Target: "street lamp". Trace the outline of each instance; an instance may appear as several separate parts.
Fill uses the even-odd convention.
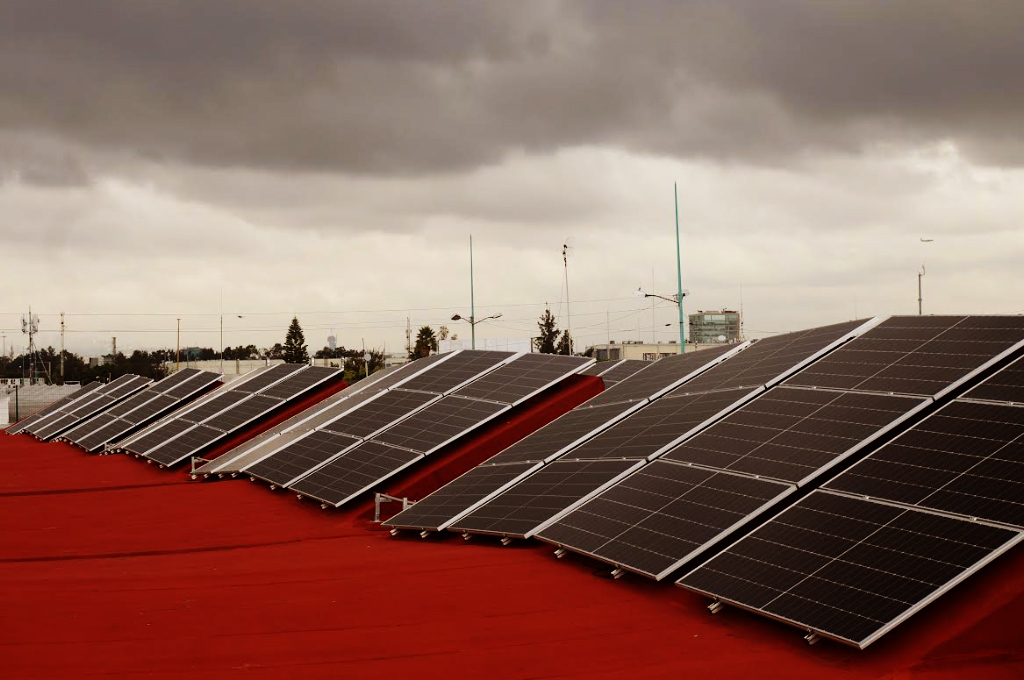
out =
[[[451,321],[461,321],[459,320],[467,321],[471,326],[471,348],[475,350],[475,328],[476,324],[489,319],[495,319],[499,318],[503,315],[500,313],[479,319],[475,319],[472,315],[468,318],[463,317],[457,313],[451,317]]]
[[[681,353],[685,353],[685,336],[683,320],[683,302],[685,297],[691,293],[688,289],[681,289],[679,294],[669,297],[645,292],[639,288],[634,293],[634,297],[643,298],[653,297],[667,301],[677,305],[679,310],[679,323],[680,343]]]

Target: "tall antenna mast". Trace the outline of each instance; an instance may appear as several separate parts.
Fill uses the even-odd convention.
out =
[[[65,342],[65,313],[61,311],[61,345],[60,368],[61,384],[65,383],[64,366]]]
[[[35,362],[36,356],[36,350],[34,342],[34,336],[38,331],[38,325],[39,319],[37,315],[33,315],[31,309],[30,305],[28,315],[23,317],[22,322],[22,331],[29,336],[29,346],[28,350],[30,358],[30,384],[34,383],[36,372]]]

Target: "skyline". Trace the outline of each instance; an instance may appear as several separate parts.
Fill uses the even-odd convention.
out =
[[[218,346],[222,310],[225,345],[278,343],[296,314],[312,350],[324,345],[331,328],[345,347],[404,348],[406,319],[469,337],[468,324],[449,319],[469,315],[469,237],[473,237],[477,316],[504,315],[477,327],[479,337],[530,337],[547,302],[566,329],[561,245],[568,240],[573,337],[582,346],[604,341],[676,337],[674,305],[632,297],[637,287],[670,297],[677,289],[672,185],[678,182],[685,312],[742,307],[751,338],[865,317],[917,313],[917,274],[924,264],[924,313],[1022,314],[1020,262],[1024,261],[1024,137],[1021,133],[1024,5],[1008,0],[929,2],[839,2],[824,6],[808,0],[638,3],[529,1],[490,7],[467,1],[322,3],[225,0],[214,7],[196,0],[154,6],[116,0],[88,3],[0,0],[0,229],[6,256],[0,268],[0,326],[8,344],[24,343],[19,321],[29,306],[41,317],[39,343],[59,347],[59,312],[68,313],[67,349],[95,357],[117,336],[119,348],[174,348],[176,318],[182,317],[182,346]]]

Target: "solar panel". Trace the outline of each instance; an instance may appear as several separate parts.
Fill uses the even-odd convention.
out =
[[[154,390],[161,393],[165,393],[169,390],[189,380],[203,372],[202,370],[191,368],[185,368],[175,372],[155,383],[150,387]]]
[[[259,391],[306,367],[304,364],[278,364],[262,370],[257,374],[251,377],[247,375],[228,386],[229,390],[252,394]]]
[[[63,434],[63,439],[69,441],[77,443],[83,438],[87,436],[91,433],[110,424],[118,420],[116,415],[107,412],[98,415],[88,420],[77,425]]]
[[[938,397],[951,391],[984,368],[993,364],[1015,349],[1024,345],[1024,317],[893,317],[788,380],[786,384],[795,385],[923,395]]]
[[[605,370],[598,374],[606,386],[611,386],[633,375],[649,365],[649,362],[638,360],[623,360],[610,367],[605,366]]]
[[[81,437],[74,442],[87,451],[91,452],[101,448],[107,443],[113,441],[132,428],[132,424],[120,419],[114,418],[83,437]]]
[[[167,388],[163,393],[168,396],[177,399],[181,399],[194,394],[200,390],[212,385],[220,380],[220,375],[207,372],[204,372],[204,378],[199,378],[191,379],[185,382]]]
[[[463,350],[451,354],[443,361],[439,360],[426,371],[419,374],[402,385],[403,389],[445,394],[462,386],[514,356],[513,352],[503,352],[476,350]]]
[[[71,427],[76,423],[80,421],[80,418],[67,413],[58,412],[53,414],[39,426],[37,426],[33,432],[34,435],[45,440]]]
[[[795,490],[793,486],[776,482],[687,466],[659,460],[636,471],[565,517],[544,528],[536,535],[541,540],[559,545],[571,545],[573,550],[656,579],[663,578],[699,553],[726,537],[745,522],[750,514],[761,513]]]
[[[905,432],[827,484],[826,488],[1024,528],[1024,406],[954,401]]]
[[[614,361],[597,362],[588,367],[580,372],[580,375],[599,376],[603,373],[610,370],[616,365],[621,363],[625,360],[620,360]]]
[[[144,404],[159,393],[150,388],[141,391],[108,408],[104,413],[115,417],[119,417]],[[88,423],[83,423],[83,425],[88,425]]]
[[[639,461],[625,460],[575,461],[556,461],[541,468],[519,483],[459,519],[448,529],[456,531],[528,538],[550,519],[590,494],[617,480],[640,465]]]
[[[260,478],[278,486],[283,486],[303,475],[334,456],[359,443],[359,439],[323,430],[314,431],[257,462],[243,469],[244,473]]]
[[[778,335],[759,340],[723,363],[687,382],[684,389],[688,392],[696,392],[747,387],[770,386],[814,358],[847,339],[865,324],[864,320],[859,320]]]
[[[645,459],[669,448],[707,421],[716,417],[740,400],[754,396],[757,392],[748,388],[717,392],[663,397],[623,419],[571,451],[566,456],[581,459],[624,458]]]
[[[308,496],[337,507],[382,481],[392,476],[422,458],[421,454],[369,440],[352,449],[289,486],[291,490],[304,496]]]
[[[651,363],[625,380],[619,382],[587,402],[585,406],[590,407],[625,401],[639,401],[657,396],[682,383],[695,374],[707,369],[709,366],[738,348],[727,346],[664,358]]]
[[[963,395],[962,398],[1017,403],[1024,403],[1024,356],[985,380],[980,384]]]
[[[155,394],[153,398],[124,415],[121,419],[134,426],[145,422],[160,413],[179,403],[180,400],[165,394]]]
[[[135,436],[119,445],[123,449],[136,454],[145,454],[195,425],[191,422],[180,418],[175,418],[157,422],[154,427]]]
[[[35,413],[21,420],[7,429],[6,432],[11,435],[21,433],[54,412],[62,409],[69,404],[83,398],[95,390],[103,386],[100,382],[91,382],[70,394],[49,404]]]
[[[171,466],[185,459],[223,437],[226,433],[222,430],[204,424],[200,424],[184,432],[179,436],[146,453],[146,457],[165,466]]]
[[[284,403],[281,399],[268,397],[262,394],[257,394],[234,405],[225,411],[206,420],[204,424],[227,432],[237,428],[280,406]]]
[[[524,354],[455,391],[459,396],[500,402],[513,405],[517,404],[581,369],[593,361],[587,358],[550,354]]]
[[[121,378],[129,378],[120,383],[120,378],[112,383],[109,390],[105,390],[105,394],[115,400],[119,399],[136,391],[153,381],[149,378],[129,374]]]
[[[666,453],[664,459],[771,478],[801,485],[869,443],[929,404],[929,400],[914,397],[778,387],[750,402],[735,412]]]
[[[447,527],[463,512],[492,495],[499,492],[541,466],[539,462],[532,462],[503,465],[488,465],[475,467],[382,524],[386,526],[401,528],[412,528],[423,530],[439,531]]]
[[[60,413],[70,415],[80,419],[92,414],[115,401],[112,397],[104,394],[97,393],[84,400],[83,403],[69,406]],[[39,434],[38,428],[35,434]]]
[[[1021,540],[1019,532],[876,502],[817,491],[677,581],[682,587],[731,603],[863,649],[937,597]]]
[[[374,441],[410,449],[425,454],[431,453],[510,408],[509,405],[460,397],[453,395],[444,397],[412,415],[395,424],[373,437]],[[333,429],[333,424],[326,427]]]
[[[243,400],[249,397],[249,393],[242,391],[217,392],[211,399],[204,401],[193,408],[176,416],[179,418],[194,423],[202,422],[219,413],[233,407]]]
[[[260,392],[263,396],[281,399],[290,399],[310,389],[314,386],[333,378],[340,378],[342,374],[340,369],[311,366]]]
[[[634,402],[624,401],[588,408],[577,408],[565,414],[487,460],[485,465],[529,462],[537,462],[553,460],[589,438],[642,406],[644,402]]]
[[[360,438],[367,438],[437,399],[436,395],[399,389],[394,389],[380,394],[381,395],[323,427],[327,430]]]

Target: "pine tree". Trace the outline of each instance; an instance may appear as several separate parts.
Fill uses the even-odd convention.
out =
[[[438,343],[434,330],[429,326],[424,326],[419,329],[415,343],[409,358],[413,360],[428,356],[431,351],[437,352],[438,348]]]
[[[546,308],[538,323],[540,334],[534,341],[535,348],[538,353],[543,353],[552,354],[556,353],[556,342],[559,335],[555,319],[551,313],[550,308]]]
[[[296,316],[293,318],[287,332],[285,342],[283,348],[283,358],[286,363],[308,363],[309,358],[303,332]]]
[[[561,336],[556,347],[555,353],[561,355],[571,355],[571,348],[570,335],[568,329],[561,334]]]

